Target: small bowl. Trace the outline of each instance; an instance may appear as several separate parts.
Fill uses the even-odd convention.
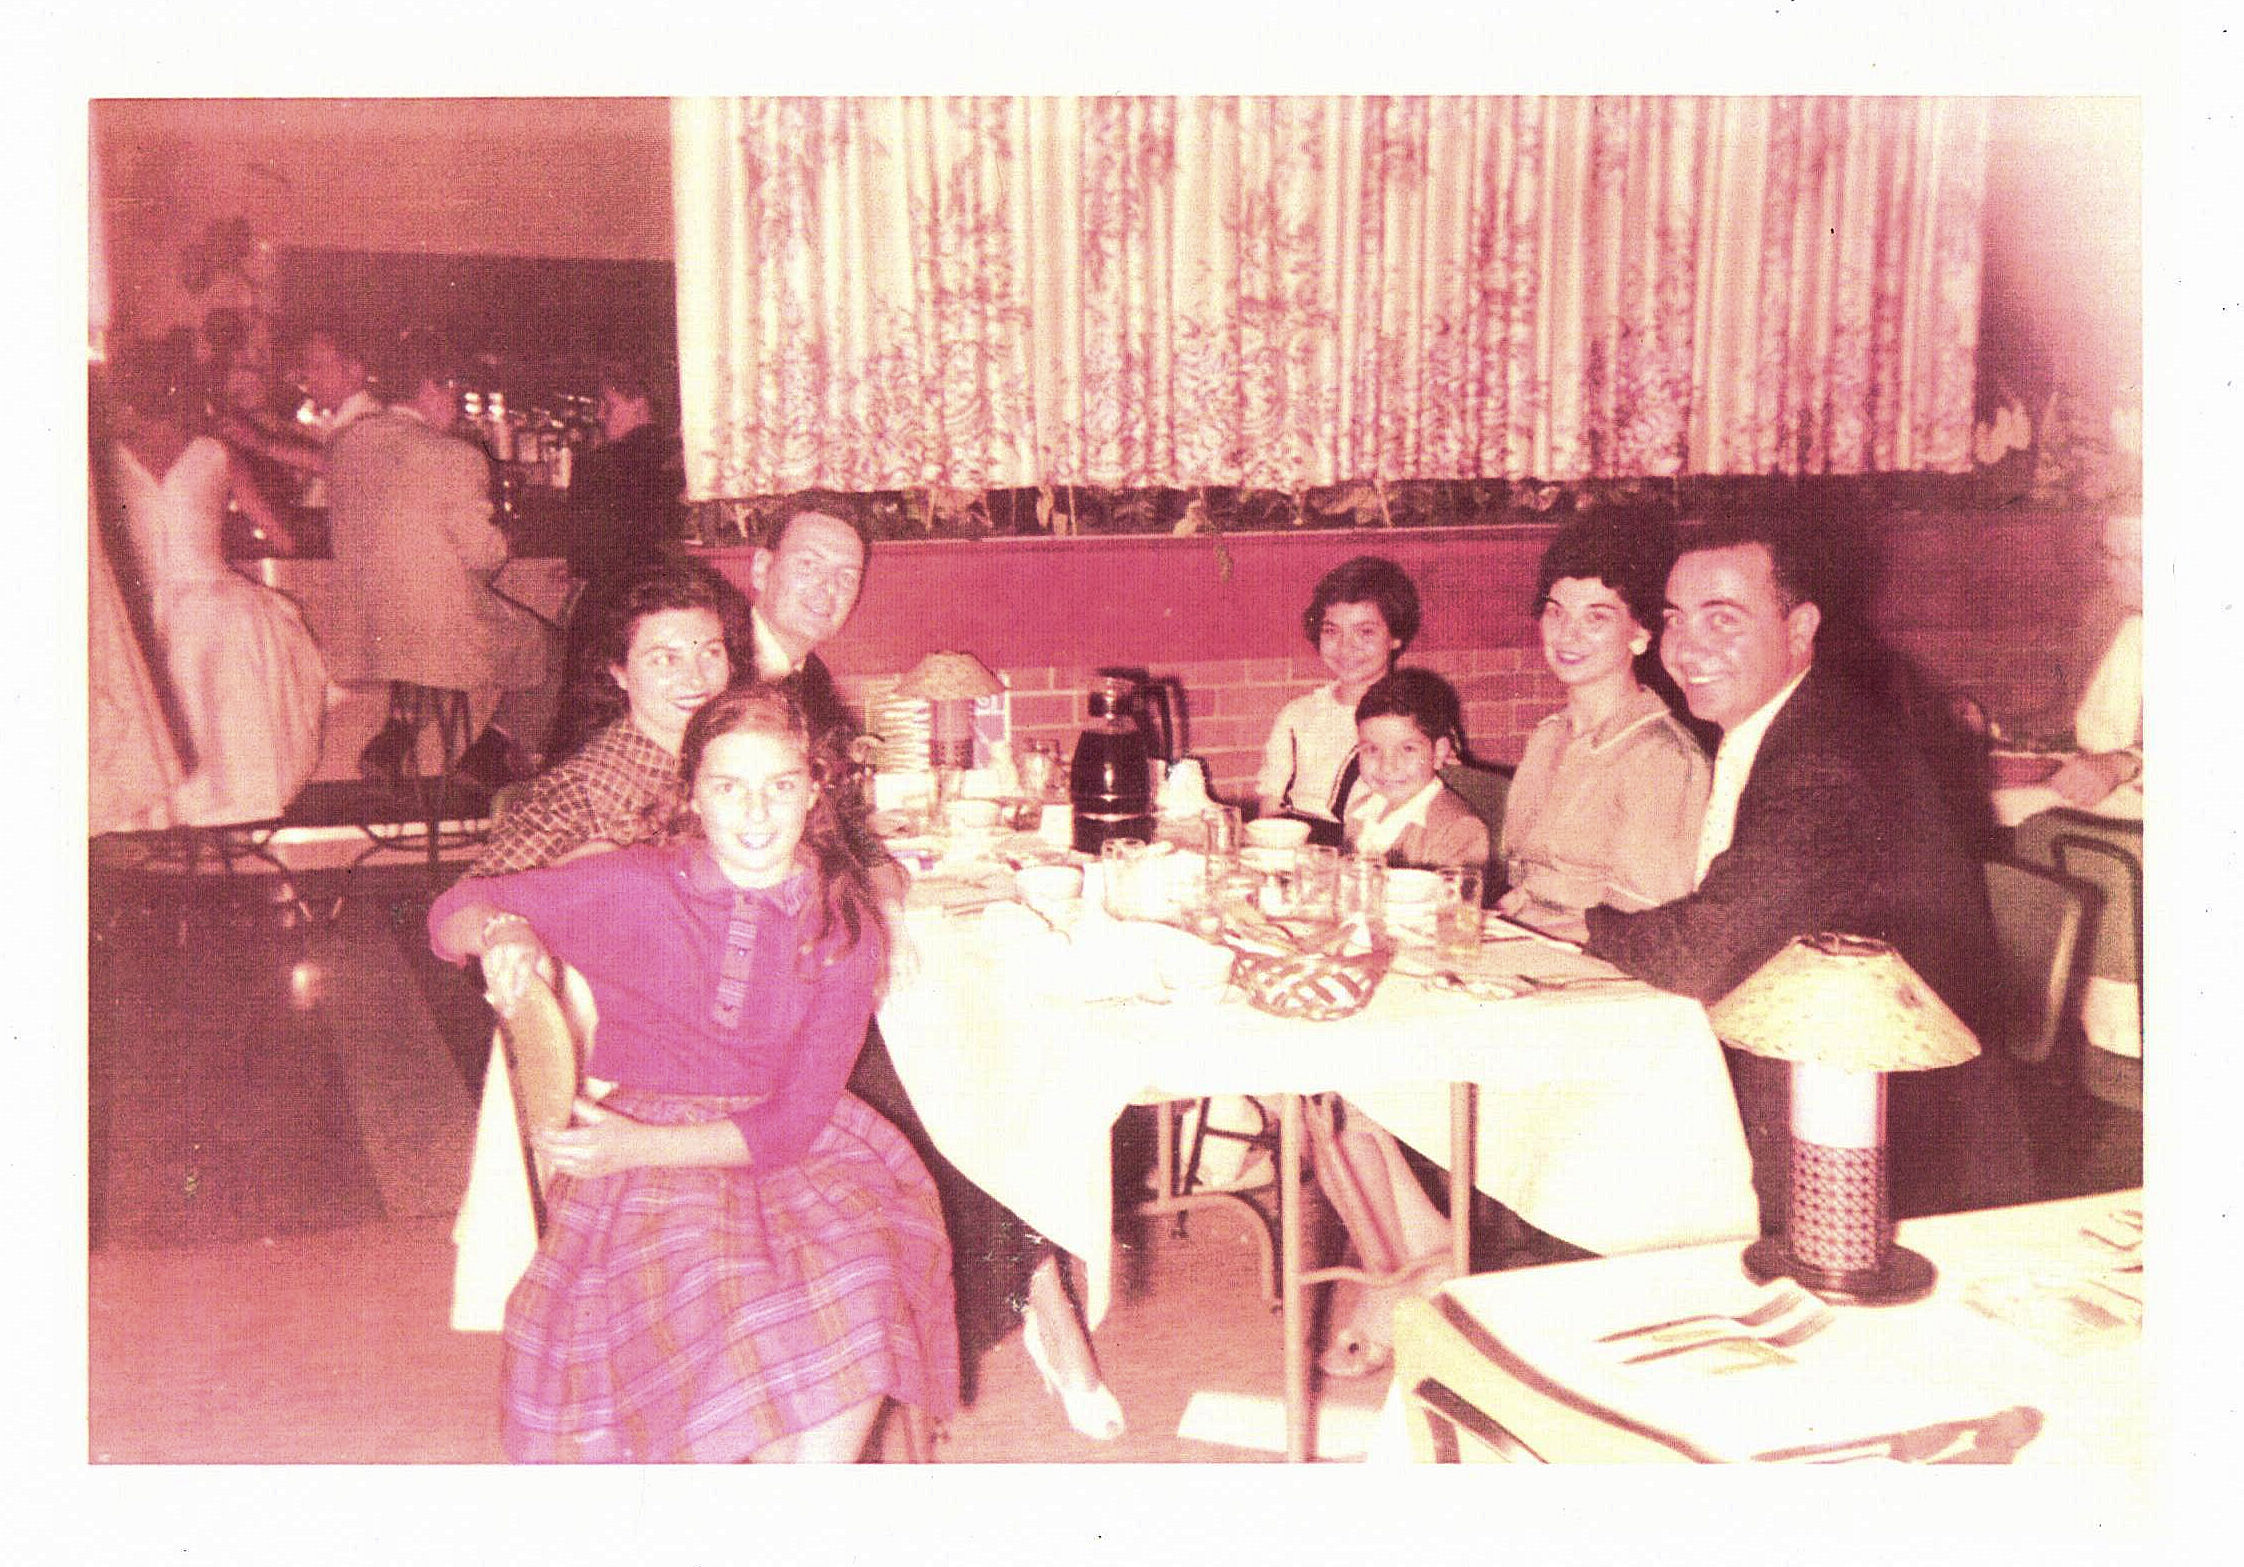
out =
[[[950,801],[944,807],[944,822],[953,832],[989,832],[994,830],[998,821],[1000,806],[995,800],[966,799]]]
[[[1162,990],[1181,999],[1212,1001],[1220,1000],[1230,981],[1236,956],[1230,948],[1166,926],[1149,927],[1154,967]]]
[[[1083,897],[1084,872],[1078,865],[1030,865],[1015,872],[1014,885],[1022,901],[1036,907],[1055,905]]]
[[[1310,835],[1310,824],[1293,818],[1274,817],[1255,820],[1246,824],[1243,830],[1246,843],[1254,847],[1273,849],[1285,849],[1296,848],[1306,843]]]

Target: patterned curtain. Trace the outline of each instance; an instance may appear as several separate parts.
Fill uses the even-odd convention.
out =
[[[1988,111],[1980,100],[1805,98],[1278,98],[680,99],[673,109],[683,421],[692,494],[705,500],[804,489],[1241,485],[1282,490],[1360,479],[1530,479],[1963,470],[1969,465]]]

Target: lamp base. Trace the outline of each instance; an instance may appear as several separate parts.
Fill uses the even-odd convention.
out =
[[[1780,1277],[1791,1277],[1820,1297],[1839,1304],[1864,1305],[1898,1305],[1924,1298],[1933,1291],[1938,1272],[1929,1259],[1902,1246],[1892,1247],[1883,1265],[1877,1269],[1831,1270],[1804,1263],[1793,1257],[1786,1241],[1780,1237],[1766,1237],[1748,1246],[1741,1257],[1744,1271],[1754,1282],[1764,1284]]]

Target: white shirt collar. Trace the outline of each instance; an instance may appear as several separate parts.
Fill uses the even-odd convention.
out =
[[[1356,853],[1385,854],[1410,825],[1423,825],[1432,800],[1444,786],[1438,775],[1400,804],[1379,814],[1374,807],[1384,803],[1384,797],[1366,788],[1352,798],[1346,814],[1351,822],[1359,825],[1352,836]]]
[[[323,423],[326,432],[331,436],[363,417],[380,409],[382,405],[369,391],[362,387],[353,392],[328,413]]]
[[[1699,841],[1694,886],[1702,880],[1713,859],[1727,849],[1734,832],[1736,812],[1742,792],[1768,728],[1806,676],[1805,669],[1753,713],[1724,734],[1717,749],[1706,812]]]
[[[751,606],[757,678],[766,682],[779,680],[794,672],[796,664],[757,606]]]

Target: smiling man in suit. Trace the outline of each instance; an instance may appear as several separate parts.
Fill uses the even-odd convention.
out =
[[[1652,983],[1713,1003],[1796,937],[1832,929],[1887,940],[1968,1024],[1984,1022],[1993,945],[1983,877],[1920,749],[1866,693],[1814,662],[1821,619],[1802,533],[1780,524],[1751,521],[1711,525],[1688,539],[1668,578],[1660,657],[1695,715],[1723,731],[1699,847],[1697,889],[1676,901],[1634,913],[1603,907],[1588,910],[1589,951]],[[1965,1065],[1891,1078],[1889,1149],[1895,1211],[1903,1216],[2020,1201],[2030,1195],[2024,1141],[2004,1062],[1987,1054]],[[1766,1231],[1782,1226],[1788,1150],[1787,1067],[1731,1050],[1729,1060],[1753,1157]]]

